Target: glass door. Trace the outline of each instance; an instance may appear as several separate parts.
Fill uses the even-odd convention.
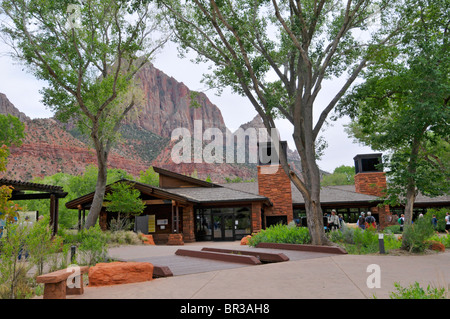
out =
[[[212,214],[213,226],[213,240],[218,241],[233,241],[235,236],[235,218],[233,214]]]

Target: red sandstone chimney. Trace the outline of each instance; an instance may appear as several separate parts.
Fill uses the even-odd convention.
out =
[[[270,161],[261,161],[260,158],[258,168],[258,185],[259,195],[264,196],[269,198],[273,205],[272,207],[267,208],[264,210],[265,222],[266,227],[280,222],[284,223],[288,223],[293,220],[292,194],[291,191],[291,181],[277,160],[275,164]],[[266,143],[259,143],[257,147],[262,148],[258,155],[264,154],[272,158],[271,154],[275,154],[275,149],[270,142]],[[287,143],[283,141],[280,144],[280,150],[286,153],[287,147]]]
[[[378,153],[376,154],[366,154],[358,155],[354,157],[355,167],[355,188],[356,192],[376,196],[382,196],[384,191],[386,187],[386,179],[385,174],[380,166],[382,163],[381,159],[382,153]]]

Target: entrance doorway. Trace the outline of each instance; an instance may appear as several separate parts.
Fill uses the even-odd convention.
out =
[[[230,241],[239,240],[244,237],[251,234],[251,208],[247,206],[240,206],[236,207],[217,207],[195,208],[195,235],[196,241]]]
[[[213,225],[214,229],[212,233],[212,240],[217,241],[230,241],[234,240],[235,236],[235,216],[232,214],[212,214],[213,221]]]

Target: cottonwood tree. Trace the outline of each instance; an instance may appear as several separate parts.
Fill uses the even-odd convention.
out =
[[[266,0],[194,0],[190,1],[172,0],[159,0],[161,7],[165,9],[183,55],[192,48],[197,54],[196,62],[212,62],[212,72],[204,76],[206,83],[213,88],[231,87],[232,91],[247,97],[262,119],[269,132],[276,127],[274,120],[278,117],[287,119],[293,126],[293,137],[296,148],[301,158],[302,175],[298,176],[290,170],[282,151],[280,160],[283,168],[304,197],[309,230],[313,244],[329,244],[324,232],[323,217],[320,205],[320,174],[316,161],[319,136],[325,121],[340,99],[366,66],[388,46],[393,44],[396,35],[404,26],[405,21],[395,11],[402,1],[335,0],[292,0],[288,1]],[[325,81],[331,78],[342,78],[342,84],[326,105],[317,105],[317,98]],[[315,111],[321,114],[314,119]]]
[[[405,224],[410,225],[412,221],[414,201],[419,191],[423,194],[431,196],[446,194],[450,191],[450,103],[450,66],[449,49],[450,5],[448,1],[434,0],[408,1],[408,6],[404,7],[403,14],[410,21],[411,27],[404,34],[398,45],[390,52],[387,60],[378,61],[365,75],[365,81],[353,89],[342,101],[338,108],[340,113],[350,115],[352,122],[349,126],[349,132],[360,142],[377,150],[390,152],[390,156],[386,156],[385,167],[388,180],[388,189],[385,197],[389,205],[405,204]]]
[[[39,79],[47,82],[48,86],[42,89],[43,101],[62,121],[75,120],[81,130],[89,136],[95,150],[99,169],[93,202],[86,223],[87,229],[95,224],[102,206],[107,178],[108,155],[118,136],[118,131],[123,120],[131,114],[141,96],[135,88],[134,75],[166,40],[156,32],[159,28],[160,22],[151,6],[151,1],[141,0],[86,0],[75,3],[71,1],[3,0],[0,6],[1,13],[3,18],[1,32],[12,49],[12,56],[27,66],[29,71]]]

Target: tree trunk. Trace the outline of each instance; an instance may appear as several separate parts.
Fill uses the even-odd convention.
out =
[[[305,201],[305,207],[308,227],[312,245],[331,245],[325,234],[323,222],[323,215],[320,203],[320,171],[317,165],[316,161],[315,144],[311,128],[307,125],[312,125],[311,106],[308,111],[303,111],[301,116],[299,110],[294,115],[294,119],[299,125],[294,126],[294,131],[293,138],[301,159],[302,171],[302,178],[300,182],[290,174],[291,179],[302,194]]]
[[[97,150],[98,174],[95,192],[92,204],[88,215],[86,220],[85,227],[87,229],[95,225],[96,224],[102,208],[105,194],[107,179],[107,161],[108,153],[103,150]]]
[[[410,160],[408,166],[408,176],[409,174],[408,180],[406,197],[405,214],[404,226],[408,226],[412,225],[413,209],[416,196],[416,184],[413,176],[416,174],[417,158],[419,152],[419,148],[420,144],[416,138],[414,138],[412,147],[411,152]],[[402,248],[404,249],[406,248],[408,239],[407,236],[403,236],[402,243]]]

